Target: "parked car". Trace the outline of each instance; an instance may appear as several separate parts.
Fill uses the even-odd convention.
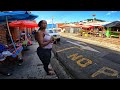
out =
[[[50,34],[48,35],[50,35],[54,37],[55,39],[56,37],[56,39],[59,43],[60,39],[60,35],[55,31],[51,29],[46,31]]]

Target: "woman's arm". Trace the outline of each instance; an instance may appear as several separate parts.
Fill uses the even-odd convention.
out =
[[[43,38],[44,34],[43,32],[38,32],[36,33],[37,35],[37,40],[40,46],[43,47],[47,45],[48,45],[48,44],[53,42],[52,38],[50,38],[52,39],[46,42],[43,41],[44,37]]]

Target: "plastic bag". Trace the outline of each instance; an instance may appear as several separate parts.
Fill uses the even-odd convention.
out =
[[[13,54],[9,51],[3,51],[2,54],[3,55],[4,55],[5,57],[10,56]]]

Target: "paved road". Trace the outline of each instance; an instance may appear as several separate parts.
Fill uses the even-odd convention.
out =
[[[66,69],[73,77],[73,78],[80,79],[116,79],[120,78],[120,52],[113,51],[105,48],[100,47],[86,43],[75,40],[70,39],[66,38],[62,38],[60,44],[54,45],[53,50],[58,60],[63,64]]]

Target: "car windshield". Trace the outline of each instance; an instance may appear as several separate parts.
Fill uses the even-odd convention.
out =
[[[56,31],[52,30],[48,30],[48,33],[56,33]]]
[[[52,30],[48,30],[48,33],[53,33],[53,31]]]
[[[55,29],[53,32],[56,33],[57,33]]]

